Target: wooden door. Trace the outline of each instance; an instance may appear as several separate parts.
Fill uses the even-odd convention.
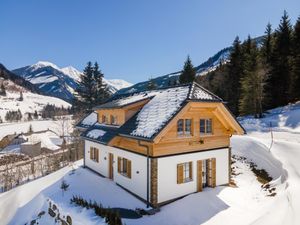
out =
[[[113,154],[111,153],[109,153],[109,178],[113,180],[113,171],[114,173],[113,168]]]
[[[202,185],[203,187],[202,180],[202,160],[198,160],[197,163],[197,192],[201,192],[202,190]]]

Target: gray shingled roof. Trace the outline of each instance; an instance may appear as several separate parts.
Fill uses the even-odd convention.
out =
[[[106,103],[95,108],[98,109],[115,108],[123,107],[133,103],[147,99],[150,100],[137,113],[124,124],[113,132],[107,134],[110,138],[113,135],[124,135],[148,140],[152,140],[184,106],[189,101],[222,102],[222,99],[195,83],[154,90],[116,96]],[[106,140],[106,133],[100,139],[104,138]],[[89,130],[93,129],[92,126]],[[87,134],[85,131],[85,137]]]

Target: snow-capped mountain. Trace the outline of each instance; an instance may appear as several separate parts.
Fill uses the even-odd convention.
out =
[[[74,93],[78,86],[78,80],[79,82],[81,72],[75,68],[71,66],[60,68],[56,65],[50,62],[40,61],[35,64],[17,69],[11,71],[38,87],[41,92],[47,95],[57,97],[70,102],[74,97]],[[109,90],[112,94],[121,88],[128,87],[133,85],[123,80],[109,80],[103,79],[108,85]]]
[[[61,99],[53,97],[43,95],[39,94],[39,90],[31,83],[19,77],[8,70],[0,63],[0,84],[4,84],[6,92],[6,95],[0,95],[0,115],[1,119],[5,121],[5,116],[8,111],[15,111],[20,110],[23,116],[23,120],[27,120],[26,113],[32,113],[32,115],[35,111],[39,112],[42,108],[48,104],[51,104],[59,107],[63,106],[65,108],[72,107],[69,103]],[[20,96],[20,92],[22,92],[23,98],[22,102],[19,100]]]

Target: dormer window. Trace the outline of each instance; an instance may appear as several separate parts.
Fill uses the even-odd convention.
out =
[[[203,135],[212,134],[212,119],[200,119],[200,135]]]
[[[104,115],[102,115],[102,123],[106,123],[106,116]]]
[[[192,120],[190,119],[179,119],[177,123],[177,132],[178,136],[191,136],[192,134]]]
[[[117,123],[117,116],[116,115],[111,115],[110,117],[112,126],[113,125],[117,125],[118,121]]]

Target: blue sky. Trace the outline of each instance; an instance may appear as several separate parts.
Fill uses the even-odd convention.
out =
[[[81,70],[83,69],[87,61],[98,61],[106,78],[120,78],[134,83],[139,81],[180,70],[188,54],[191,56],[194,65],[198,65],[221,49],[230,45],[237,34],[242,39],[246,38],[249,33],[253,37],[262,35],[268,22],[276,28],[285,8],[288,12],[293,23],[300,14],[300,0],[254,0],[250,1],[234,0],[219,1],[213,0],[191,0],[187,1],[181,0],[153,0],[149,1],[133,0],[113,0],[109,1],[95,0],[0,0],[0,60],[7,68],[12,69],[42,61],[50,61],[61,67],[71,65]]]

